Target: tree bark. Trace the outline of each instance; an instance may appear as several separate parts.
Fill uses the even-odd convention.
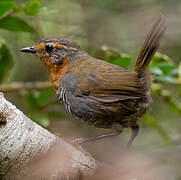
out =
[[[75,147],[58,137],[43,128],[32,121],[13,105],[5,99],[2,93],[0,95],[0,179],[43,179],[53,180],[56,179],[60,180],[61,179],[73,180],[82,179],[87,176],[94,174],[97,168],[97,162],[87,153]]]

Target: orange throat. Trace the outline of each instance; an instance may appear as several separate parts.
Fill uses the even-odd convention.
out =
[[[70,72],[70,67],[67,65],[69,61],[69,59],[70,58],[66,57],[61,65],[57,64],[53,64],[49,61],[48,60],[44,60],[42,57],[41,61],[45,64],[45,66],[48,68],[50,75],[53,86],[55,89],[56,91],[60,85],[60,81],[64,75],[68,72]]]

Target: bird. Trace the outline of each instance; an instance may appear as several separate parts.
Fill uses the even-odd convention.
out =
[[[49,37],[39,41],[39,42],[32,46],[23,48],[19,51],[26,53],[32,53],[37,55],[49,71],[50,77],[58,99],[61,101],[68,113],[90,125],[100,128],[110,129],[110,133],[105,133],[90,137],[82,138],[76,138],[73,142],[80,144],[108,137],[117,136],[126,128],[131,128],[132,132],[126,147],[130,147],[139,131],[139,126],[137,121],[146,113],[152,101],[150,90],[151,80],[151,76],[148,70],[149,63],[150,63],[159,46],[161,38],[165,32],[166,26],[164,15],[160,15],[155,22],[146,37],[137,59],[134,70],[128,70],[121,67],[102,60],[97,59],[87,54],[74,40],[63,37]]]

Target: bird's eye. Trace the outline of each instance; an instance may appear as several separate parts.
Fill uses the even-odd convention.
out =
[[[49,53],[51,53],[53,51],[54,47],[54,46],[50,44],[45,46],[45,50]]]

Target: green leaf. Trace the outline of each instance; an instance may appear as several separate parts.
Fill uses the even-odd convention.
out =
[[[178,78],[181,82],[181,62],[178,67]]]
[[[0,3],[0,18],[4,16],[11,11],[14,7],[14,1],[12,0],[1,0]]]
[[[159,53],[157,53],[154,57],[149,67],[152,73],[155,74],[155,79],[159,81],[167,82],[172,83],[176,83],[176,78],[178,75],[178,65],[174,64],[171,59],[167,56]]]
[[[111,63],[112,63],[119,66],[124,68],[127,69],[131,61],[131,57],[127,55],[123,54],[120,54],[119,57],[111,59]]]
[[[162,90],[161,95],[161,96],[165,98],[165,102],[176,112],[179,114],[181,114],[181,103],[173,98],[172,95],[172,93],[170,91],[166,90]]]
[[[11,31],[15,31],[28,32],[34,33],[36,32],[34,28],[26,23],[26,22],[17,17],[9,16],[7,17],[5,17],[0,20],[0,28]]]
[[[50,112],[48,112],[48,113],[50,120],[53,120],[58,119],[59,120],[63,118],[64,120],[66,117],[66,115],[60,111],[61,112],[53,111],[55,112],[52,111]]]
[[[13,63],[12,58],[12,57],[9,50],[5,44],[1,44],[0,47],[0,82],[2,82],[6,77],[8,72],[11,68],[12,66],[12,61]]]
[[[48,127],[50,124],[49,116],[48,113],[45,112],[41,113],[43,112],[39,113],[30,113],[28,116],[35,122],[44,127]]]
[[[181,82],[181,63],[179,63],[178,70],[178,77],[179,91],[179,96],[181,96],[181,84],[180,86]]]
[[[27,106],[28,106],[29,110],[33,112],[39,109],[40,107],[38,103],[37,102],[37,97],[39,96],[39,92],[37,91],[32,91],[28,92],[28,93],[24,95],[24,99]]]
[[[163,88],[163,87],[160,83],[156,83],[152,82],[151,84],[151,88],[152,94],[157,95],[159,95]]]
[[[32,16],[36,15],[39,11],[40,9],[40,1],[38,0],[32,0],[32,1],[25,3],[24,7],[24,11],[26,14],[27,15]]]
[[[41,92],[40,93],[39,97],[37,98],[37,102],[39,106],[43,106],[47,103],[51,96],[55,94],[54,90],[52,89],[49,89],[45,90]]]
[[[97,58],[104,59],[104,60],[116,65],[120,66],[126,69],[127,69],[131,61],[131,57],[126,54],[122,53],[121,54],[118,50],[114,49],[111,48],[106,46],[102,46],[101,50],[97,51]]]
[[[170,76],[166,76],[162,75],[164,76],[155,76],[155,79],[159,81],[171,83],[176,83],[176,79],[174,77]]]
[[[156,131],[157,129],[157,131],[164,140],[169,144],[171,144],[172,140],[171,142],[171,139],[168,134],[165,130],[158,122],[158,121],[151,116],[147,114],[143,116],[143,118],[146,123],[150,126],[152,126]]]
[[[154,60],[152,64],[151,62],[150,68],[152,72],[153,73],[160,76],[176,76],[178,72],[178,66],[172,62],[155,62]]]
[[[50,104],[53,105],[62,105],[60,100],[57,99],[57,100],[51,102]]]

